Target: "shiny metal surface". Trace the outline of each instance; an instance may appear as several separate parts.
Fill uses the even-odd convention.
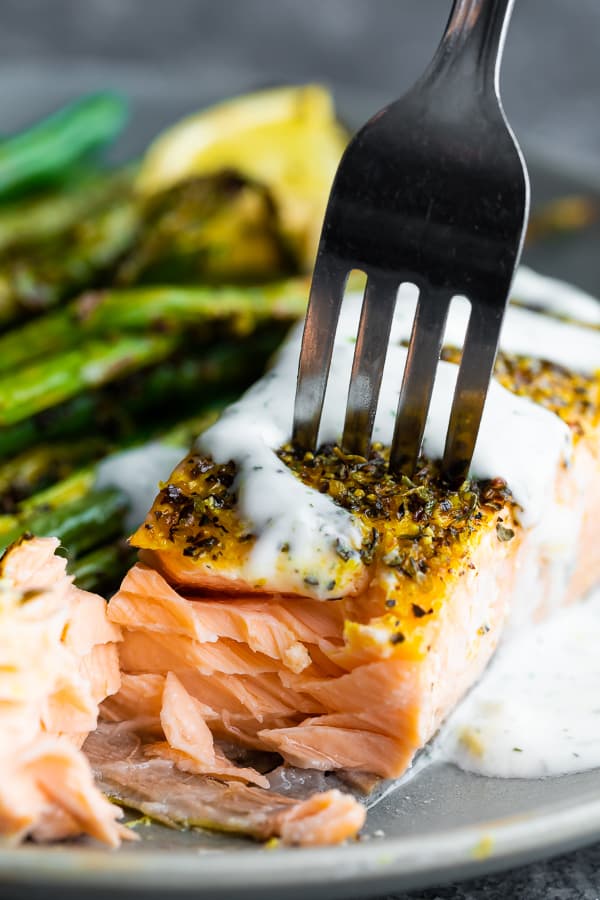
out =
[[[448,429],[443,465],[450,475],[464,476],[472,456],[497,349],[500,329],[514,271],[520,255],[529,205],[529,180],[522,155],[501,108],[498,77],[505,35],[514,0],[455,0],[447,29],[430,66],[409,93],[374,116],[353,138],[341,161],[329,199],[313,279],[299,367],[294,420],[294,441],[310,450],[316,446],[336,327],[348,273],[357,268],[368,276],[348,396],[343,445],[350,453],[368,454],[397,289],[402,282],[415,283],[419,289],[419,303],[402,384],[391,457],[392,468],[410,473],[420,450],[449,305],[453,296],[466,295],[472,306]]]

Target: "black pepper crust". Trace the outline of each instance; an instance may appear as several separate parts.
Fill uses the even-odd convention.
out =
[[[417,580],[429,571],[431,561],[453,552],[455,545],[462,543],[489,518],[513,503],[512,495],[502,479],[476,482],[466,481],[454,489],[442,476],[439,463],[422,458],[412,479],[403,475],[397,476],[389,471],[389,448],[374,443],[369,458],[344,453],[337,445],[324,445],[316,454],[300,451],[288,444],[278,452],[279,457],[298,478],[310,487],[327,494],[340,506],[357,516],[365,525],[366,536],[360,556],[367,566],[377,557],[400,574]],[[335,547],[343,560],[348,548]]]
[[[600,424],[600,379],[597,374],[587,375],[575,373],[555,363],[535,358],[509,354],[500,351],[497,358],[494,376],[510,392],[527,398],[557,415],[570,427],[575,441]],[[453,362],[459,362],[461,354],[457,348],[444,348],[442,359]]]
[[[184,556],[193,559],[217,559],[222,557],[227,548],[231,548],[232,539],[237,544],[245,544],[253,539],[249,529],[239,518],[236,509],[237,497],[233,487],[237,468],[232,462],[221,465],[216,464],[210,459],[192,452],[178,467],[167,484],[163,485],[154,503],[143,529],[151,543],[135,540],[136,546],[177,546]]]
[[[326,445],[316,454],[300,452],[289,445],[278,450],[278,456],[294,475],[309,486],[332,497],[336,504],[352,513],[362,523],[364,537],[359,557],[368,566],[380,560],[400,577],[420,581],[437,564],[444,563],[477,530],[514,502],[504,480],[465,482],[455,489],[442,478],[439,464],[422,458],[413,479],[392,474],[388,471],[389,449],[375,444],[368,459],[346,454],[337,445]],[[134,538],[135,546],[158,549],[177,549],[183,556],[199,561],[234,560],[236,555],[244,556],[254,539],[249,526],[238,518],[235,486],[236,468],[234,464],[217,465],[210,459],[193,452],[183,461],[160,491],[145,524]],[[342,564],[356,558],[356,551],[338,542],[334,548]],[[515,533],[507,529],[498,532],[498,540],[507,540]],[[290,549],[282,545],[281,552],[286,553]]]
[[[412,479],[388,473],[389,450],[375,444],[368,459],[343,453],[335,444],[322,447],[317,454],[304,453],[288,445],[278,451],[280,459],[303,483],[331,496],[335,503],[354,514],[365,526],[361,557],[366,566],[380,560],[403,580],[421,581],[429,574],[460,559],[470,536],[492,522],[499,542],[512,541],[518,513],[508,487],[501,479],[484,482],[465,482],[456,489],[443,480],[438,463],[422,458]],[[175,549],[194,560],[234,559],[236,552],[243,556],[255,539],[248,524],[239,519],[236,508],[235,478],[237,469],[232,462],[220,466],[198,454],[191,454],[178,468],[168,484],[164,485],[143,528],[136,534],[135,546],[163,549]],[[499,353],[494,377],[511,392],[527,397],[556,414],[568,424],[575,440],[600,425],[600,375],[578,375],[547,361]],[[335,549],[342,564],[357,557],[354,551],[339,544]],[[446,347],[442,357],[455,363],[460,357],[460,351]]]

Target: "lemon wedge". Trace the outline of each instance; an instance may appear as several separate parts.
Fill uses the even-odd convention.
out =
[[[194,175],[209,175],[224,169],[233,169],[268,186],[276,202],[283,230],[302,265],[307,268],[312,265],[329,192],[339,160],[349,137],[336,119],[331,94],[320,85],[305,85],[267,90],[236,97],[186,118],[164,132],[152,143],[145,156],[137,182],[137,189],[143,194],[153,193]]]

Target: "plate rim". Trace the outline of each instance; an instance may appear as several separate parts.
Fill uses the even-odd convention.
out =
[[[433,831],[417,837],[381,838],[334,847],[268,849],[264,845],[243,850],[210,851],[203,848],[140,853],[123,848],[111,853],[103,848],[59,845],[43,847],[29,846],[0,849],[0,886],[113,889],[126,887],[128,892],[161,891],[193,892],[198,896],[225,892],[228,897],[256,890],[267,896],[282,889],[302,886],[303,890],[327,885],[330,897],[368,892],[372,895],[388,889],[413,889],[495,872],[590,844],[600,837],[600,798],[587,801],[565,802],[537,810],[460,827]]]

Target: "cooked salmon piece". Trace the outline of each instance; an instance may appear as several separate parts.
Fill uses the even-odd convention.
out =
[[[66,560],[55,553],[59,542],[52,538],[29,538],[7,549],[0,563],[0,841],[17,842],[27,837],[37,840],[55,840],[84,833],[115,847],[129,832],[117,823],[122,813],[102,795],[94,783],[89,763],[79,747],[97,724],[99,703],[119,689],[120,679],[117,645],[121,630],[106,617],[106,602],[99,596],[77,589],[66,572]]]
[[[445,480],[435,459],[423,456],[412,479],[389,473],[386,443],[374,443],[369,459],[345,454],[335,442],[326,443],[315,453],[305,453],[282,442],[273,450],[268,442],[283,431],[284,413],[274,408],[272,425],[263,410],[274,395],[268,379],[258,385],[224,417],[218,434],[210,435],[172,473],[132,541],[142,554],[109,605],[109,618],[122,629],[121,660],[124,688],[104,705],[108,716],[123,721],[140,710],[174,752],[154,694],[170,680],[199,703],[204,724],[216,739],[279,754],[289,766],[328,771],[342,770],[393,779],[403,774],[458,701],[482,673],[507,627],[524,627],[559,604],[574,601],[600,579],[600,553],[593,535],[600,501],[600,374],[505,350],[499,355],[489,408],[508,410],[496,442],[523,440],[535,493],[546,497],[543,516],[530,517],[527,484],[508,484],[500,471],[453,486]],[[292,525],[315,550],[314,571],[302,566],[287,534],[265,552],[263,535],[274,529],[276,492],[280,510],[299,505]],[[518,319],[535,335],[536,324],[544,319],[543,334],[580,334],[544,314],[520,310]],[[292,396],[296,357],[284,351],[274,378],[286,378],[280,404]],[[448,346],[443,365],[454,366],[460,350]],[[323,811],[324,831],[331,837],[336,828]],[[535,447],[542,451],[536,471],[532,467]],[[518,471],[518,451],[513,451],[512,472]]]

